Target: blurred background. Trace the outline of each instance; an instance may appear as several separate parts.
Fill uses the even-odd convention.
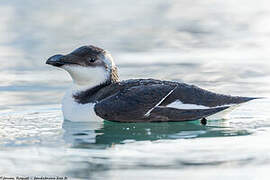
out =
[[[66,54],[83,45],[94,45],[108,50],[114,58],[118,66],[121,79],[138,78],[153,78],[171,80],[193,84],[215,92],[234,95],[264,97],[270,97],[270,3],[266,0],[228,0],[224,1],[202,0],[155,0],[150,1],[140,0],[111,1],[99,0],[62,1],[42,0],[17,0],[9,1],[1,0],[0,5],[0,158],[0,174],[13,175],[67,175],[76,179],[82,178],[101,177],[119,179],[123,178],[136,179],[140,178],[174,179],[176,175],[190,179],[209,179],[209,174],[215,179],[262,179],[267,177],[270,161],[269,146],[270,128],[269,100],[264,100],[249,104],[237,110],[226,120],[214,121],[205,127],[197,123],[160,124],[142,125],[104,124],[93,127],[86,125],[74,124],[62,126],[63,120],[60,107],[61,98],[72,81],[64,71],[44,64],[47,58],[55,54]]]
[[[124,54],[153,53],[173,52],[179,54],[179,61],[183,58],[215,59],[221,61],[231,60],[244,61],[266,60],[268,56],[269,46],[270,14],[268,1],[241,0],[237,1],[230,0],[222,2],[214,1],[203,1],[196,0],[191,2],[186,0],[174,1],[144,1],[140,0],[114,1],[93,0],[91,1],[83,0],[79,2],[67,1],[63,2],[45,1],[34,1],[28,0],[22,1],[1,1],[1,37],[1,60],[8,59],[10,63],[2,64],[1,68],[11,68],[15,69],[38,68],[44,67],[44,61],[48,55],[60,52],[66,53],[79,46],[87,44],[94,44],[109,50],[116,56],[118,63],[126,63],[126,58],[120,56]],[[171,58],[160,57],[165,62],[169,62]],[[145,61],[154,62],[154,57],[150,58]]]

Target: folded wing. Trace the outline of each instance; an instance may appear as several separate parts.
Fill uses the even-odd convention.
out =
[[[124,88],[119,92],[108,97],[98,102],[95,106],[95,111],[97,115],[106,120],[122,122],[150,122],[173,121],[182,121],[195,120],[215,114],[228,108],[230,106],[213,107],[215,104],[219,106],[231,102],[235,102],[234,98],[230,96],[219,95],[196,87],[187,85],[185,84],[162,81],[158,81],[155,83],[145,83],[141,83],[131,87],[129,84],[128,88]],[[206,105],[210,103],[209,109],[179,109],[166,106],[176,100],[188,103],[193,103]],[[218,101],[219,97],[223,98],[222,101]],[[192,95],[196,96],[188,98],[188,97]],[[208,95],[209,100],[206,99]],[[228,100],[232,98],[232,101]]]

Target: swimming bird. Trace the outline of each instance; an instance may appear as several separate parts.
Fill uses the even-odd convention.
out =
[[[81,47],[66,55],[57,54],[51,57],[45,62],[47,64],[58,67],[67,71],[73,80],[73,85],[66,93],[62,101],[62,108],[64,119],[72,121],[93,121],[105,119],[106,120],[120,122],[158,122],[181,121],[185,121],[202,119],[231,107],[232,105],[239,104],[255,99],[256,98],[233,96],[225,95],[214,93],[196,86],[178,82],[157,80],[155,79],[133,79],[120,81],[118,76],[117,67],[110,53],[101,48],[90,45]]]

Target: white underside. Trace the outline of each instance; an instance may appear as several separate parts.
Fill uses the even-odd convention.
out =
[[[218,120],[226,118],[226,116],[236,108],[241,105],[238,104],[233,104],[232,106],[231,104],[229,108],[214,114],[207,117],[208,120]]]
[[[206,118],[211,120],[216,119],[221,119],[225,117],[226,115],[240,105],[236,104],[229,104],[221,106],[214,107],[210,107],[201,105],[193,104],[185,104],[180,101],[181,100],[177,100],[166,106],[168,107],[180,109],[205,109],[216,108],[221,107],[230,106],[229,108],[214,114],[207,117],[209,118]]]
[[[173,102],[166,106],[168,107],[180,109],[208,109],[211,108],[206,106],[194,104],[185,104],[180,101],[181,100],[177,100]]]
[[[75,122],[84,122],[97,121],[101,121],[104,120],[95,114],[94,108],[95,104],[94,103],[82,104],[77,103],[74,99],[72,95],[73,91],[72,90],[68,90],[70,91],[67,91],[62,101],[62,109],[63,115],[65,120],[67,120]]]

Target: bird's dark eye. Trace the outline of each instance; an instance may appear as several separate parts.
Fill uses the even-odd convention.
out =
[[[88,58],[89,62],[95,62],[97,60],[94,58]]]

